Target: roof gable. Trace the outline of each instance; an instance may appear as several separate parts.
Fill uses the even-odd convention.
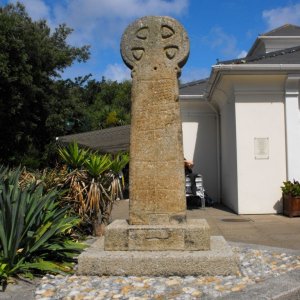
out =
[[[281,26],[261,35],[262,36],[300,36],[300,27],[295,25],[290,24],[286,24],[282,26]]]
[[[284,49],[299,46],[300,44],[300,27],[295,25],[290,24],[286,24],[263,34],[259,35],[250,49],[247,55],[249,57],[256,55],[261,55],[266,53],[273,52]]]

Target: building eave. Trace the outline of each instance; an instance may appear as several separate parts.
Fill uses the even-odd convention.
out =
[[[300,39],[300,36],[267,36],[261,35],[263,36],[259,36],[258,39]]]
[[[279,72],[285,74],[291,72],[296,73],[300,73],[300,64],[242,64],[236,64],[224,65],[220,64],[212,66],[212,69],[207,86],[207,90],[205,96],[209,100],[215,87],[219,81],[222,75],[230,74],[234,75],[235,74],[251,75],[252,74],[271,74],[274,72]]]
[[[186,101],[187,100],[203,100],[205,99],[205,95],[203,94],[199,95],[179,95],[179,99],[182,100]]]

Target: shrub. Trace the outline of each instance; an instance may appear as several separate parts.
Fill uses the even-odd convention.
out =
[[[112,163],[110,167],[112,175],[112,180],[111,184],[110,191],[111,198],[115,199],[119,198],[123,199],[123,192],[125,183],[124,181],[124,177],[122,172],[125,167],[129,162],[129,154],[127,153],[119,153],[112,159]]]
[[[293,180],[293,182],[289,181],[287,181],[283,182],[283,187],[282,185],[281,189],[283,193],[283,194],[292,196],[293,197],[300,197],[300,185],[299,181]]]
[[[80,148],[76,142],[71,142],[68,146],[60,148],[58,150],[59,155],[61,158],[68,166],[69,167],[73,169],[81,168],[85,162],[89,154],[89,151],[84,149]]]
[[[71,266],[74,261],[74,257],[79,254],[85,245],[73,241],[68,235],[68,231],[80,221],[79,217],[71,216],[69,212],[69,207],[60,207],[57,200],[58,192],[56,189],[45,194],[43,186],[37,182],[33,182],[26,185],[22,188],[19,183],[22,170],[19,168],[15,170],[10,170],[0,166],[0,278],[4,283],[7,277],[13,275],[22,273],[26,276],[47,272],[54,273],[61,272],[63,273],[72,272]]]
[[[91,153],[87,158],[84,163],[84,166],[90,176],[95,179],[99,178],[102,175],[109,169],[112,163],[111,159],[106,155],[100,155],[96,153]]]
[[[64,163],[74,169],[66,175],[65,186],[68,190],[67,195],[62,198],[62,201],[72,205],[76,213],[78,213],[85,224],[92,227],[93,235],[102,235],[104,232],[104,226],[108,224],[114,202],[117,198],[122,198],[122,186],[121,179],[123,178],[121,172],[124,167],[129,161],[129,155],[122,153],[117,154],[114,158],[108,155],[102,155],[98,153],[80,149],[77,144],[75,142],[64,148],[59,148],[59,156]],[[80,161],[75,169],[76,164],[74,162]]]

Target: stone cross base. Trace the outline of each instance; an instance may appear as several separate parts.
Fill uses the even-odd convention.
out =
[[[201,275],[211,276],[218,275],[236,275],[239,271],[236,257],[222,236],[212,236],[210,239],[210,250],[202,251],[108,251],[104,250],[104,237],[100,238],[89,248],[80,255],[78,259],[78,269],[77,273],[80,275],[96,275],[100,276],[104,275],[125,276],[178,276]]]
[[[210,250],[210,229],[205,219],[190,219],[185,223],[179,224],[157,225],[129,225],[126,220],[116,220],[106,228],[104,249],[107,251],[171,251],[169,250],[187,251]]]

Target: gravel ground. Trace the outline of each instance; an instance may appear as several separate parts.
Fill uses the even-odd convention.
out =
[[[176,299],[212,299],[245,289],[246,287],[273,277],[277,277],[290,271],[300,269],[300,256],[294,252],[265,249],[250,246],[246,247],[233,246],[233,250],[239,258],[240,262],[240,271],[235,276],[195,276],[179,277],[175,276],[167,277],[140,277],[130,276],[126,277],[116,276],[73,276],[49,275],[43,277],[35,292],[35,300],[47,300],[62,299],[66,300],[111,299]]]

